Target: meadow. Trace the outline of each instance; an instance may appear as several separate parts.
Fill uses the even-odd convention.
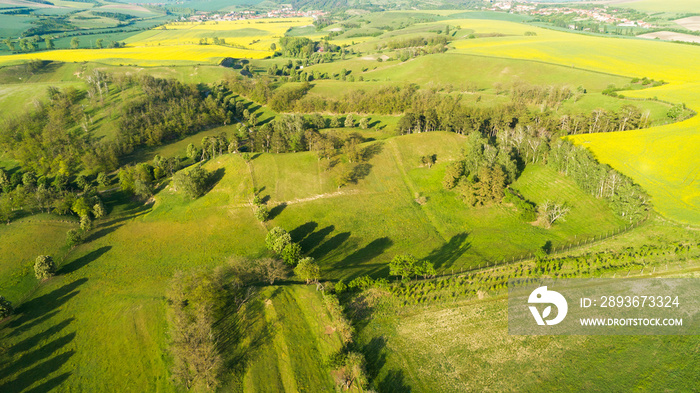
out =
[[[167,337],[159,333],[166,329],[163,294],[169,279],[177,269],[216,267],[234,255],[265,256],[264,240],[267,229],[278,225],[288,229],[305,253],[318,259],[325,280],[351,279],[364,274],[386,276],[391,256],[407,251],[434,261],[441,271],[477,265],[485,260],[499,260],[535,250],[549,239],[556,244],[573,240],[574,235],[595,234],[618,227],[620,223],[601,201],[586,195],[564,177],[550,183],[548,169],[535,167],[523,174],[515,186],[530,199],[540,201],[555,193],[576,201],[576,209],[564,225],[548,230],[517,221],[516,213],[503,206],[472,210],[440,186],[445,164],[458,157],[463,138],[455,134],[429,133],[387,139],[370,163],[372,172],[357,184],[338,191],[330,175],[319,170],[317,158],[311,153],[263,154],[252,160],[249,167],[239,155],[224,155],[206,164],[207,169],[222,172],[223,176],[206,196],[190,202],[167,186],[156,196],[154,205],[136,206],[116,192],[106,200],[110,216],[98,223],[87,244],[75,248],[61,263],[58,276],[41,285],[18,310],[18,317],[4,324],[0,333],[4,348],[3,363],[7,365],[0,381],[5,390],[42,389],[59,383],[76,390],[105,390],[117,383],[129,390],[172,390],[168,376]],[[254,185],[267,197],[274,219],[263,226],[255,221],[249,199]],[[28,255],[3,261],[4,270],[32,282],[31,272],[23,271]],[[438,164],[430,169],[420,166],[419,156],[429,152],[438,154]],[[282,343],[274,339],[269,350],[263,349],[263,360],[279,350]],[[418,190],[429,198],[424,207],[413,201]],[[259,383],[257,373],[245,379],[252,387]],[[26,225],[19,219],[11,228]],[[301,375],[297,383],[312,377]],[[61,231],[54,240],[60,245]],[[288,352],[294,358],[298,351]]]

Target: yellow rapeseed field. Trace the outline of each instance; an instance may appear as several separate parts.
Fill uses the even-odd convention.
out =
[[[90,49],[60,50],[4,56],[0,57],[0,65],[13,64],[21,61],[35,59],[68,62],[84,62],[88,61],[109,64],[132,64],[149,66],[206,63],[216,64],[226,57],[258,59],[271,55],[269,51],[247,50],[224,46],[212,45],[199,45],[185,44],[183,45],[162,46],[144,47],[146,46],[105,49]]]
[[[147,46],[191,44],[199,44],[201,39],[206,39],[209,43],[213,42],[214,37],[225,40],[226,44],[231,44],[253,50],[267,51],[271,54],[270,45],[278,42],[280,37],[284,36],[287,30],[293,27],[312,25],[313,18],[290,18],[278,19],[270,18],[264,19],[229,21],[189,22],[177,22],[141,33],[126,40],[127,44],[135,46]]]
[[[231,21],[207,22],[179,22],[143,32],[127,39],[125,48],[60,50],[3,56],[0,59],[0,65],[12,64],[32,59],[72,62],[92,61],[110,64],[132,64],[148,66],[205,63],[216,64],[226,57],[257,59],[268,57],[274,53],[270,49],[271,43],[277,43],[287,30],[293,27],[312,25],[312,18],[292,18],[278,19],[266,19]],[[226,45],[213,45],[214,37],[225,40]],[[200,45],[200,39],[206,39],[207,45]]]

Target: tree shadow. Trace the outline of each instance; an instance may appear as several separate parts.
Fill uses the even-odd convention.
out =
[[[22,370],[26,369],[52,356],[72,341],[77,333],[73,332],[55,339],[39,348],[23,353],[21,357],[7,365],[2,369],[0,371],[0,380],[3,380],[10,376],[14,375]]]
[[[59,271],[60,274],[67,274],[75,271],[81,268],[98,259],[112,248],[112,246],[104,246],[87,254],[63,266]]]
[[[335,230],[335,226],[331,225],[309,234],[302,240],[299,243],[303,250],[307,252],[311,251],[316,247],[331,233]]]
[[[71,374],[70,372],[66,372],[62,374],[49,380],[29,390],[27,390],[23,393],[42,393],[50,391],[59,386],[69,378]]]
[[[19,305],[15,311],[18,318],[11,321],[7,326],[13,329],[19,328],[26,323],[35,319],[43,316],[58,308],[70,299],[79,293],[76,289],[88,281],[87,277],[80,279],[65,285],[49,293],[33,299]]]
[[[316,247],[309,255],[315,259],[319,259],[325,256],[334,250],[338,248],[350,238],[350,232],[343,232],[334,236],[327,240],[322,244]]]
[[[465,252],[471,248],[471,244],[467,240],[469,235],[467,232],[463,232],[454,236],[446,243],[430,252],[430,254],[425,258],[432,263],[436,269],[443,268],[450,268],[458,258],[462,256]]]
[[[357,183],[358,181],[363,179],[369,175],[371,171],[372,165],[368,163],[364,162],[363,163],[359,163],[354,166],[350,175],[350,178],[353,183]]]
[[[334,268],[346,268],[355,267],[371,260],[383,254],[389,247],[393,245],[393,241],[387,237],[382,237],[374,240],[362,248],[357,250],[351,254],[347,256],[341,261],[334,264]],[[349,277],[349,279],[356,278],[354,277]]]
[[[29,337],[21,341],[14,345],[7,351],[10,356],[28,351],[36,346],[48,338],[60,332],[71,324],[75,320],[72,318],[68,318],[54,325],[42,332]]]
[[[390,370],[387,374],[378,384],[378,390],[381,392],[394,392],[411,393],[411,388],[405,382],[405,378],[404,374],[402,370]]]
[[[318,222],[310,221],[297,227],[289,232],[293,242],[299,243],[303,240],[309,235],[318,227]]]
[[[362,346],[360,350],[365,355],[368,377],[372,380],[376,379],[380,371],[385,364],[387,355],[385,350],[386,344],[386,338],[379,336],[381,337],[373,337],[370,342]]]
[[[362,160],[367,161],[368,161],[378,154],[383,150],[383,144],[382,142],[378,142],[370,145],[366,147],[362,150]]]
[[[277,205],[273,208],[269,210],[269,219],[273,219],[280,215],[283,210],[287,207],[287,204],[283,202]]]
[[[37,376],[43,376],[48,375],[60,369],[75,353],[72,349],[71,351],[65,352],[41,363],[23,372],[13,380],[1,386],[0,387],[0,391],[8,393],[15,392],[22,392],[30,386],[37,380]],[[57,384],[59,377],[52,380],[52,384]]]
[[[220,181],[224,176],[225,174],[225,169],[223,168],[219,168],[213,172],[208,176],[207,183],[206,191],[203,193],[205,194],[211,191]]]

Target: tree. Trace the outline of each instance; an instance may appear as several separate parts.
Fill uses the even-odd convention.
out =
[[[4,40],[5,45],[7,46],[9,50],[13,52],[16,50],[15,43],[13,42],[11,38],[8,38]]]
[[[275,227],[269,231],[266,237],[266,244],[267,248],[277,254],[281,254],[287,245],[291,243],[291,236],[287,231],[280,227]]]
[[[103,217],[107,215],[107,212],[104,205],[101,200],[98,199],[98,201],[93,207],[93,213],[96,219],[98,219]]]
[[[99,38],[95,41],[95,44],[96,48],[101,49],[103,48],[103,39]]]
[[[106,173],[105,172],[102,172],[98,173],[96,180],[98,184],[104,187],[108,186],[109,184],[109,179]]]
[[[425,279],[436,276],[436,271],[434,265],[428,261],[424,260],[416,263],[414,273],[417,276],[421,276]]]
[[[90,207],[87,203],[85,199],[86,198],[81,197],[81,198],[76,199],[72,206],[72,210],[81,218],[88,215],[90,212]]]
[[[355,124],[354,119],[352,114],[348,114],[345,120],[344,125],[347,128],[351,128],[355,126]]]
[[[358,387],[358,391],[363,391],[363,389],[368,383],[365,371],[365,360],[362,354],[355,352],[350,352],[345,357],[342,367],[336,373],[337,382],[343,389],[348,390]]]
[[[195,199],[201,196],[205,193],[210,174],[199,165],[196,166],[196,167],[188,171],[184,170],[177,172],[173,177],[173,183],[176,189],[183,192],[190,198]]]
[[[259,274],[260,278],[270,283],[272,286],[276,280],[286,278],[288,275],[288,267],[282,261],[278,259],[268,258],[263,258],[255,261],[255,271]]]
[[[79,47],[80,41],[78,37],[73,37],[71,40],[70,45],[72,49],[78,49]]]
[[[80,222],[80,229],[85,233],[89,232],[93,227],[92,221],[89,217],[88,215],[85,215],[81,217]]]
[[[434,165],[437,159],[437,155],[433,154],[429,155],[426,155],[421,157],[421,162],[422,164],[427,166],[430,168]]]
[[[547,228],[551,227],[556,221],[565,221],[565,216],[570,212],[570,208],[564,203],[558,203],[547,200],[539,207],[540,216],[544,221]]]
[[[254,214],[256,218],[257,219],[261,222],[264,222],[268,220],[270,214],[269,210],[266,205],[262,204],[256,204],[254,207]]]
[[[187,157],[191,159],[196,160],[200,155],[199,149],[196,148],[194,144],[190,143],[187,147],[186,152]]]
[[[280,254],[283,259],[288,265],[293,266],[297,264],[301,257],[301,247],[298,243],[290,242],[285,246]]]
[[[81,174],[79,175],[78,175],[76,179],[76,183],[80,189],[85,190],[91,186],[91,182],[89,181],[85,175]]]
[[[359,127],[362,129],[368,129],[369,127],[369,122],[368,118],[364,117],[366,118],[362,118],[359,123]]]
[[[4,298],[4,297],[0,295],[0,320],[4,319],[12,314],[14,310],[12,306],[12,303]]]
[[[395,256],[390,263],[390,274],[395,276],[399,276],[403,279],[410,277],[414,275],[414,271],[417,261],[415,257],[409,254],[404,254]]]
[[[46,38],[45,36],[45,42],[46,48],[47,50],[51,50],[55,48],[52,38],[47,36]]]
[[[460,180],[465,174],[465,169],[464,162],[458,161],[447,166],[445,176],[443,182],[443,187],[447,189],[452,189],[457,186]]]
[[[320,269],[312,257],[307,257],[300,259],[297,265],[294,269],[294,273],[302,279],[306,281],[306,284],[317,281],[320,273]]]
[[[37,278],[42,280],[47,279],[54,276],[56,270],[56,266],[51,256],[41,255],[36,258],[35,262],[34,267],[35,274]]]
[[[71,229],[67,231],[66,238],[66,244],[71,248],[82,243],[84,239],[83,233],[80,231],[76,229]]]

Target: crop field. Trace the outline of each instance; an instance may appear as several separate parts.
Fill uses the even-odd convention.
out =
[[[137,34],[129,33],[114,34],[107,36],[82,37],[83,46],[92,46],[96,38],[124,40],[128,45],[124,48],[108,49],[71,49],[0,56],[0,65],[16,64],[23,61],[35,59],[70,62],[97,62],[114,65],[131,64],[146,66],[203,64],[217,64],[225,57],[252,59],[260,59],[273,55],[269,45],[278,41],[290,27],[310,25],[313,21],[309,18],[297,19],[271,19],[246,21],[194,23],[184,22],[169,24],[162,28],[150,30]],[[227,45],[213,45],[213,37],[226,40]],[[94,24],[102,24],[102,19],[88,19],[83,22]],[[207,39],[207,45],[199,45],[201,39]],[[87,27],[101,27],[92,25]]]
[[[264,58],[270,54],[267,52],[250,50],[214,45],[196,45],[186,44],[184,45],[141,47],[133,47],[106,49],[91,49],[61,50],[4,56],[0,57],[0,65],[10,65],[33,59],[68,62],[97,62],[114,65],[125,64],[134,64],[146,66],[206,64],[217,64],[225,57],[242,58]]]
[[[289,28],[312,25],[313,20],[308,18],[268,19],[251,20],[204,22],[180,22],[168,24],[161,28],[153,29],[132,37],[126,41],[129,45],[138,46],[162,46],[186,44],[198,44],[203,37],[211,43],[214,37],[225,39],[227,44],[235,45],[254,51],[261,51],[271,56],[270,45],[274,43],[278,44],[279,38],[283,36]],[[254,59],[258,56],[248,56]]]

